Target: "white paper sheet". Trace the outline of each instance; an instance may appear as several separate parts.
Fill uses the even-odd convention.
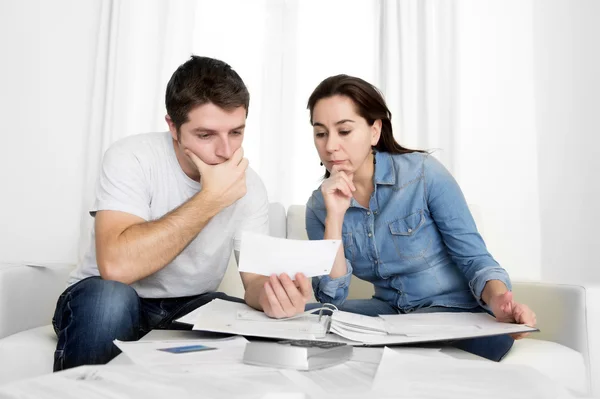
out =
[[[308,277],[312,277],[329,274],[333,265],[341,240],[295,240],[279,238],[248,232],[243,232],[241,241],[239,271],[265,275],[286,273],[294,280],[296,273],[302,273]]]
[[[311,397],[320,398],[325,398],[329,394],[353,394],[362,393],[364,397],[369,397],[367,393],[371,390],[372,378],[369,374],[364,372],[360,367],[352,367],[347,364],[343,364],[334,367],[311,371],[300,372],[292,370],[281,370],[282,374],[299,386],[303,386],[309,393]],[[366,365],[366,369],[372,366]]]
[[[371,345],[380,345],[429,342],[496,335],[511,333],[537,331],[536,329],[525,325],[498,322],[488,314],[482,313],[429,313],[417,314],[383,315],[376,317],[365,316],[341,311],[335,311],[332,316],[330,331],[347,339]]]
[[[348,399],[381,397],[373,395],[372,386],[384,348],[360,348],[354,347],[352,359],[343,364],[329,368],[305,372],[286,370],[280,371],[299,386],[303,386],[310,394],[312,398],[339,398]],[[418,358],[428,358],[434,361],[438,358],[447,358],[448,356],[441,353],[439,348],[400,348],[392,348],[403,356],[409,354]]]
[[[500,332],[507,330],[515,330],[516,324],[498,322],[494,317],[486,313],[456,312],[438,312],[436,313],[419,313],[395,315],[381,315],[378,317],[384,320],[386,331],[391,334],[418,335],[438,334],[441,331],[448,332],[469,334],[488,329]],[[523,325],[524,330],[529,328]]]
[[[275,321],[271,319],[264,319],[258,316],[254,317],[247,315],[253,312],[259,312],[244,304],[216,299],[176,321],[194,325],[193,330],[199,330],[269,338],[292,339],[323,339],[326,333],[326,318],[324,317],[321,322],[316,321],[318,317],[311,316],[304,319],[299,318],[285,321]],[[337,343],[344,338],[329,337]],[[238,313],[246,315],[238,320]]]
[[[565,389],[531,367],[520,365],[507,365],[490,361],[468,360],[445,358],[428,359],[418,356],[396,352],[386,347],[373,383],[373,390],[381,394],[393,395],[398,398],[427,399],[439,398],[450,399],[480,398],[493,399],[563,399],[572,397]]]
[[[124,399],[139,398],[149,399],[180,398],[185,399],[193,397],[186,390],[172,383],[169,378],[164,379],[159,376],[149,374],[145,368],[138,366],[83,366],[68,370],[31,379],[14,382],[0,387],[0,399],[82,399]]]
[[[130,358],[133,363],[145,366],[167,364],[209,364],[213,366],[217,364],[236,365],[242,362],[245,346],[248,341],[244,337],[237,336],[232,338],[201,340],[161,341],[144,341],[144,340],[129,342],[114,340],[115,345]],[[188,345],[202,345],[218,349],[195,352],[175,354],[158,350],[161,348],[170,348]]]
[[[382,357],[384,348],[380,347],[354,347],[351,362],[359,364],[367,363],[372,364],[379,365]],[[427,357],[442,357],[447,358],[451,356],[441,352],[441,348],[428,348],[404,346],[398,346],[396,347],[388,348],[402,355],[406,355],[408,354]]]
[[[0,399],[156,399],[175,398],[179,399],[206,398],[224,399],[237,398],[250,398],[255,399],[263,397],[301,398],[306,396],[306,388],[297,385],[277,370],[255,367],[246,372],[231,372],[218,368],[214,370],[208,366],[194,372],[178,373],[166,373],[159,370],[165,367],[151,368],[136,365],[118,366],[106,366],[83,366],[61,372],[16,382],[0,386]]]

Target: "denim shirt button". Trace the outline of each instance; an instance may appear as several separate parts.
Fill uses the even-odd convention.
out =
[[[412,231],[412,230],[410,227],[408,230],[408,233],[411,233]]]
[[[372,234],[370,233],[368,233],[368,237],[372,237]]]
[[[370,216],[371,212],[369,211],[367,211],[367,216]]]

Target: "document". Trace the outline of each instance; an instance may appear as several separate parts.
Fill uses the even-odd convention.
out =
[[[270,318],[260,311],[254,309],[243,303],[232,302],[216,299],[176,321],[193,325],[193,330],[198,330],[269,338],[292,339],[320,339],[326,335],[328,318],[324,317],[319,320],[319,315],[306,315],[289,319],[278,319]]]
[[[299,386],[303,386],[310,394],[311,398],[346,399],[384,398],[386,396],[373,395],[372,386],[383,352],[384,348],[354,348],[352,358],[344,364],[329,368],[305,372],[300,372],[292,370],[280,370],[284,375]],[[433,362],[438,358],[447,358],[448,356],[441,353],[439,348],[419,348],[397,347],[392,349],[402,356],[408,354],[418,358],[428,358]]]
[[[268,276],[272,274],[278,274],[286,273],[294,280],[296,273],[302,273],[308,277],[312,277],[329,274],[333,265],[341,240],[295,240],[279,238],[248,232],[243,232],[242,237],[240,255],[239,271],[253,273]]]
[[[514,333],[539,331],[538,329],[525,325],[498,322],[494,317],[486,313],[454,312],[448,312],[413,314],[383,315],[375,317],[362,315],[341,311],[334,311],[331,317],[331,323],[329,331],[347,339],[367,345],[403,344],[452,340]]]
[[[506,329],[511,330],[516,325],[509,323],[500,323],[493,317],[486,313],[456,312],[440,312],[436,313],[417,313],[398,315],[383,315],[379,316],[384,322],[386,331],[391,334],[403,334],[409,336],[431,334],[435,334],[440,331],[463,333],[475,333],[487,329],[491,329],[501,331]]]
[[[245,346],[248,341],[244,338],[239,336],[228,338],[204,340],[149,341],[142,340],[129,342],[116,340],[113,342],[133,363],[147,366],[154,365],[207,364],[215,365],[220,364],[233,365],[242,363]],[[207,350],[201,350],[202,347],[215,348]],[[177,348],[190,348],[187,350],[177,350]],[[193,349],[196,345],[200,350]],[[176,349],[169,351],[169,349]]]
[[[382,357],[384,348],[380,347],[355,347],[353,350],[353,355],[350,361],[354,363],[364,365],[365,363],[379,365]],[[402,355],[408,354],[413,356],[434,357],[442,357],[446,358],[450,356],[441,352],[441,348],[429,348],[405,346],[396,346],[390,349]],[[375,373],[374,371],[372,377],[374,377]]]
[[[123,365],[115,366],[106,365],[102,366],[83,366],[30,379],[18,381],[0,386],[0,399],[160,399],[171,398],[184,399],[207,398],[223,399],[240,398],[307,398],[305,387],[299,386],[278,371],[266,368],[248,366],[246,371],[237,370],[229,372],[221,368],[214,369],[206,365],[196,368],[196,372],[178,373],[165,373],[154,368],[136,365]]]
[[[292,381],[298,386],[302,386],[307,389],[311,397],[320,398],[325,398],[329,394],[356,394],[361,393],[365,397],[369,397],[368,393],[371,389],[372,379],[369,375],[364,373],[362,369],[358,367],[351,367],[347,363],[328,368],[311,371],[300,372],[293,370],[281,370],[282,374]]]
[[[510,365],[488,361],[441,358],[429,359],[419,356],[396,352],[386,347],[373,382],[373,390],[381,395],[393,395],[398,398],[425,399],[439,398],[450,399],[478,398],[495,399],[562,399],[573,397],[565,389],[533,368],[522,365]]]

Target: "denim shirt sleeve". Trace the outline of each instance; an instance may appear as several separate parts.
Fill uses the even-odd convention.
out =
[[[328,275],[313,277],[312,282],[313,291],[317,300],[322,303],[329,303],[338,306],[344,303],[347,297],[352,274],[352,266],[346,258],[347,273],[340,277],[334,279]],[[324,225],[317,217],[313,209],[310,208],[310,199],[306,209],[305,219],[307,234],[310,240],[322,240],[324,236]]]
[[[511,290],[511,282],[507,272],[496,261],[488,251],[484,242],[476,227],[475,223],[459,185],[443,165],[432,156],[428,156],[424,162],[425,195],[431,216],[435,222],[452,259],[468,279],[470,290],[480,305],[487,308],[481,297],[486,282],[492,280],[500,280]]]

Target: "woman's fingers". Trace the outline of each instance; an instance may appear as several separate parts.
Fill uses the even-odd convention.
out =
[[[348,197],[352,197],[352,192],[355,191],[355,187],[351,180],[350,180],[346,174],[340,174],[335,177],[331,178],[324,184],[328,192],[333,193],[336,191],[338,191]]]

